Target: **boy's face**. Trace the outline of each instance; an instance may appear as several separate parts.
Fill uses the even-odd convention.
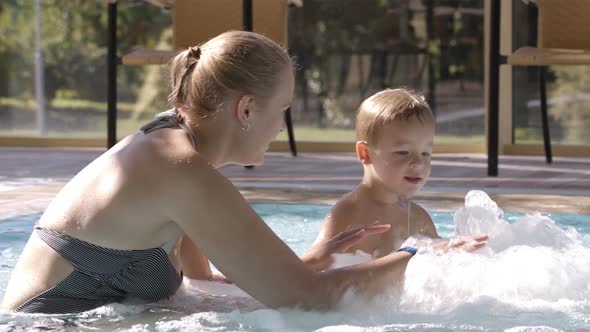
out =
[[[432,117],[428,116],[422,122],[416,117],[405,120],[394,121],[381,129],[374,146],[369,147],[369,158],[375,174],[387,190],[402,197],[408,197],[416,193],[425,183],[431,172],[431,155],[435,129]]]

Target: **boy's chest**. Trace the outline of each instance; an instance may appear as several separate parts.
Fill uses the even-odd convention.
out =
[[[414,221],[408,215],[407,210],[390,208],[388,209],[374,209],[367,213],[363,224],[368,225],[378,222],[382,224],[387,224],[391,225],[390,230],[382,234],[368,236],[352,248],[354,251],[361,250],[379,257],[383,256],[399,248],[403,241],[411,235],[415,233]]]

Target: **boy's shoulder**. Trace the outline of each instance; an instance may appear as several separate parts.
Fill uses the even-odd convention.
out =
[[[439,237],[433,222],[428,212],[423,207],[413,202],[411,204],[412,218],[414,225],[419,231],[423,235],[425,235],[431,238],[437,238]]]
[[[352,193],[348,193],[337,201],[332,208],[328,217],[327,220],[329,222],[335,227],[344,229],[350,225],[354,221],[358,219],[361,204]]]
[[[426,210],[420,205],[416,203],[412,202],[411,201],[411,206],[412,214],[413,214],[420,219],[425,219],[430,220],[430,216]]]
[[[331,210],[332,215],[336,214],[339,216],[344,215],[356,214],[359,209],[361,203],[359,201],[352,193],[348,193],[338,200],[334,205]]]

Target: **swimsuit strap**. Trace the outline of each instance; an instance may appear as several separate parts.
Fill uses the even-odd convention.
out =
[[[152,257],[158,257],[157,260],[163,262],[168,260],[168,252],[175,241],[166,242],[162,247],[134,250],[124,250],[107,248],[84,241],[59,232],[44,228],[36,225],[34,230],[37,236],[42,240],[50,247],[66,259],[77,269],[87,273],[102,274],[106,274],[115,273],[131,262],[135,262]]]
[[[176,108],[175,108],[156,114],[155,119],[144,125],[140,129],[145,135],[155,130],[163,128],[169,128],[178,126],[186,132],[189,137],[194,148],[196,149],[197,145],[197,141],[195,137],[186,124],[182,120],[182,118]]]
[[[35,296],[18,307],[17,311],[33,313],[45,313],[52,314],[75,313],[93,309],[109,303],[118,302],[138,303],[155,302],[172,296],[182,284],[183,277],[182,272],[178,273],[163,248],[155,248],[135,250],[120,250],[101,247],[37,225],[34,231],[39,238],[73,265],[74,270],[59,283]]]

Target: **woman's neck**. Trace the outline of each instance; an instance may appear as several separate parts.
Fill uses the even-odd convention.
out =
[[[226,126],[220,126],[218,121],[207,120],[196,125],[192,124],[188,126],[191,132],[195,138],[197,143],[196,149],[201,156],[209,162],[215,169],[232,162],[232,138],[230,134],[232,130]]]

